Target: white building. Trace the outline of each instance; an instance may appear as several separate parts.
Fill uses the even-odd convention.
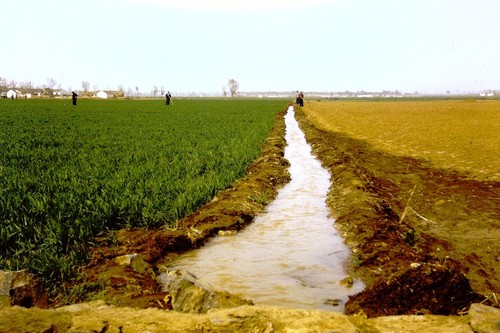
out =
[[[96,97],[99,98],[104,99],[108,99],[108,94],[104,91],[100,90],[102,91],[99,91],[96,93]]]
[[[7,98],[17,99],[20,94],[20,92],[16,90],[12,89],[10,89],[9,91],[8,89],[6,96],[7,94]]]

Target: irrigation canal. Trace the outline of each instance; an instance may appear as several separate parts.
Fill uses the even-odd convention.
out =
[[[342,311],[349,295],[362,291],[363,285],[358,280],[349,288],[338,282],[346,277],[343,266],[350,256],[350,252],[333,226],[334,221],[329,215],[329,211],[326,205],[326,197],[330,182],[330,174],[312,154],[310,147],[294,116],[294,109],[290,107],[285,117],[287,146],[285,150],[285,156],[290,162],[291,181],[280,190],[277,197],[267,208],[266,212],[256,217],[253,223],[237,234],[217,237],[211,240],[203,248],[185,253],[169,265],[169,269],[182,269],[190,272],[219,290],[224,290],[251,300],[256,304],[300,308]]]

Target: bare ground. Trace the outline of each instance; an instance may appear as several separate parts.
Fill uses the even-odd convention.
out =
[[[458,314],[468,308],[471,302],[483,301],[496,303],[494,293],[500,292],[500,250],[497,244],[500,237],[500,182],[474,181],[459,173],[434,169],[427,162],[405,157],[398,157],[381,152],[362,141],[353,139],[339,133],[318,130],[308,121],[308,117],[300,109],[296,111],[300,123],[315,153],[333,176],[328,203],[336,220],[336,226],[354,253],[350,266],[351,273],[361,278],[367,286],[365,291],[351,298],[346,307],[346,313],[364,312],[369,316],[428,313],[441,314]]]

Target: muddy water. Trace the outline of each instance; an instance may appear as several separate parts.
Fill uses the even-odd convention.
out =
[[[215,288],[228,291],[252,300],[255,304],[342,311],[348,295],[361,291],[363,285],[356,280],[351,288],[345,287],[338,282],[346,277],[343,267],[350,254],[334,227],[325,202],[327,191],[330,185],[329,174],[312,154],[310,148],[294,117],[294,109],[290,107],[285,118],[287,147],[284,155],[290,162],[291,181],[280,190],[278,196],[267,208],[265,213],[256,217],[253,223],[237,234],[218,237],[207,243],[203,248],[185,253],[168,267],[184,269],[194,274],[203,281],[212,284]],[[334,305],[325,303],[339,303]]]

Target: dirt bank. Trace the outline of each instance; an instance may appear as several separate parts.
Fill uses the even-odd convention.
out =
[[[348,137],[340,133],[319,130],[313,126],[315,111],[306,108],[297,110],[297,117],[315,153],[332,175],[332,185],[329,195],[328,203],[336,220],[336,226],[354,253],[350,268],[352,274],[361,278],[367,286],[365,291],[351,298],[346,307],[346,313],[365,312],[369,317],[385,315],[430,313],[439,314],[459,314],[473,302],[489,299],[496,303],[493,294],[500,292],[500,255],[498,246],[500,213],[499,205],[500,183],[470,180],[460,173],[433,169],[428,163],[411,158],[393,156],[379,151],[365,142]]]

